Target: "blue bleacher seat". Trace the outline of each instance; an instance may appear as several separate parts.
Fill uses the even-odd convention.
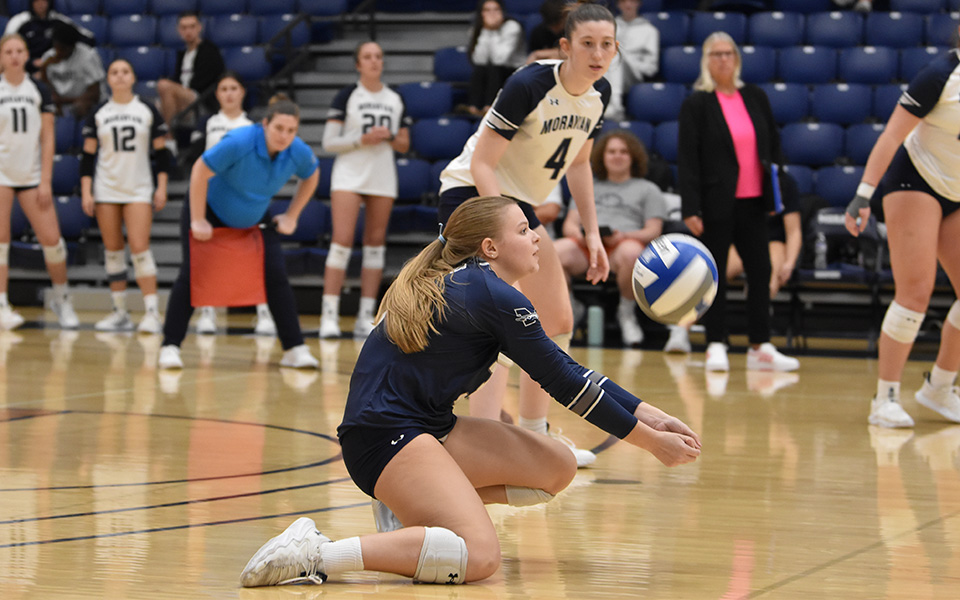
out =
[[[316,244],[330,228],[330,208],[326,203],[315,200],[310,200],[305,205],[299,217],[296,230],[290,236],[280,235],[282,240],[312,244]],[[288,209],[291,200],[273,200],[268,207],[268,214],[272,217],[282,214]]]
[[[660,59],[661,63],[660,73],[666,82],[691,85],[699,75],[700,71],[701,48],[693,46],[675,46],[666,48],[661,53]]]
[[[6,10],[9,15],[15,15],[19,13],[30,9],[31,0],[7,0],[6,5]]]
[[[649,123],[644,121],[619,121],[605,120],[602,126],[601,135],[617,130],[625,130],[631,132],[641,141],[649,153],[653,148],[654,126]]]
[[[787,162],[810,166],[832,165],[842,153],[843,147],[843,127],[830,123],[792,123],[783,127],[781,133],[781,141],[783,152]]]
[[[743,46],[741,49],[741,78],[748,83],[764,83],[770,81],[775,78],[776,72],[776,50],[770,47],[760,46]]]
[[[184,48],[184,44],[178,32],[177,26],[178,15],[165,15],[158,18],[157,43],[162,46],[174,49],[179,50]]]
[[[97,46],[95,49],[99,56],[103,67],[104,67],[105,71],[109,65],[112,61],[116,52],[113,48],[102,46]]]
[[[133,87],[133,92],[144,100],[148,102],[156,103],[158,96],[156,89],[156,80],[137,80]]]
[[[947,10],[952,12],[955,11],[960,11],[960,0],[947,0]]]
[[[317,188],[315,192],[315,197],[326,199],[330,198],[331,176],[334,161],[334,157],[320,157],[319,162],[320,177]]]
[[[9,17],[6,15],[0,15],[0,31],[5,31],[7,25],[9,21]]]
[[[406,116],[416,119],[439,117],[451,111],[453,104],[453,89],[449,82],[414,82],[401,84],[395,88],[403,99]]]
[[[69,112],[63,116],[55,119],[55,154],[63,154],[73,150],[77,137],[77,131],[78,125],[76,120]]]
[[[243,14],[233,14],[231,15],[221,15],[211,18],[209,24],[204,30],[205,37],[221,48],[233,46],[250,46],[257,43],[259,22],[257,17]]]
[[[781,49],[779,53],[778,70],[779,78],[786,82],[795,83],[817,84],[828,83],[836,78],[837,68],[837,51],[832,48],[817,46],[797,46]]]
[[[660,123],[655,127],[654,134],[653,148],[656,153],[669,162],[676,162],[678,155],[678,123],[675,121]]]
[[[79,171],[80,162],[77,156],[70,154],[64,154],[54,156],[52,179],[52,190],[55,195],[70,195],[74,193],[78,187],[80,178]]]
[[[686,13],[677,11],[672,11],[668,12],[658,12],[644,13],[644,17],[648,19],[658,30],[660,34],[660,42],[661,48],[667,48],[673,46],[680,46],[688,43],[690,18]]]
[[[247,4],[246,0],[199,0],[198,7],[200,14],[206,17],[217,15],[227,15],[247,12]]]
[[[157,25],[155,17],[147,15],[134,14],[128,15],[111,17],[108,26],[108,42],[115,47],[152,45],[155,41]]]
[[[805,84],[787,83],[768,83],[759,85],[766,93],[771,105],[776,121],[780,124],[801,121],[807,118],[809,114],[809,89]]]
[[[57,4],[57,10],[62,13],[67,14],[96,14],[100,13],[102,9],[101,0],[66,0],[61,4]]]
[[[855,195],[863,173],[863,167],[855,166],[827,166],[819,169],[817,173],[815,191],[820,196],[832,207],[845,207]]]
[[[102,10],[104,14],[112,18],[117,16],[126,15],[145,15],[147,12],[148,0],[103,0],[103,6]]]
[[[816,45],[840,48],[861,45],[863,38],[863,18],[859,13],[833,11],[824,13],[816,13],[807,16],[806,25],[806,43],[810,45]]]
[[[84,237],[87,230],[93,226],[93,218],[87,215],[83,212],[81,199],[79,196],[57,196],[55,200],[56,212],[62,236],[66,241],[76,241]]]
[[[347,0],[299,0],[298,4],[299,12],[303,12],[313,16],[335,16],[346,12],[348,5]]]
[[[903,48],[924,44],[924,24],[923,17],[917,14],[893,12],[873,12],[867,15],[865,29],[865,44],[870,45]]]
[[[77,24],[89,30],[93,35],[98,44],[104,44],[107,40],[108,28],[109,20],[105,17],[98,15],[84,14],[70,16]]]
[[[449,163],[451,161],[446,159],[441,159],[432,163],[430,173],[430,181],[432,186],[431,191],[436,194],[439,194],[441,184],[440,181],[440,175]],[[434,215],[434,224],[436,224],[436,215]]]
[[[798,193],[804,195],[813,193],[814,187],[814,173],[812,169],[803,165],[789,164],[784,167],[785,171],[791,175],[797,183]]]
[[[256,16],[272,15],[293,14],[297,12],[297,0],[249,0],[248,7],[249,14]]]
[[[874,91],[874,95],[872,112],[874,117],[885,123],[889,118],[893,111],[901,95],[906,89],[906,84],[888,84],[890,85],[877,86]]]
[[[431,180],[431,165],[426,160],[401,158],[396,161],[398,177],[398,191],[397,202],[418,203],[423,199],[424,195],[429,193],[433,188]]]
[[[295,14],[279,14],[275,15],[269,15],[261,17],[259,31],[259,43],[264,44],[285,28],[292,21],[298,16]],[[310,28],[308,23],[302,21],[293,28],[290,33],[290,42],[292,46],[297,47],[307,45],[310,41]],[[282,47],[285,42],[285,38],[281,38],[277,43]]]
[[[115,53],[115,58],[121,58],[126,60],[132,65],[138,81],[149,81],[156,80],[162,77],[168,77],[173,74],[166,71],[169,61],[167,54],[173,51],[155,46],[140,46],[133,47],[118,48]]]
[[[270,76],[271,72],[271,65],[266,56],[264,46],[245,46],[237,48],[221,48],[226,68],[234,71],[247,83],[259,81]]]
[[[679,115],[680,107],[688,92],[685,85],[678,83],[640,83],[632,86],[628,94],[626,110],[632,117],[642,121],[657,123],[676,120]]]
[[[884,125],[879,123],[864,123],[848,127],[845,133],[845,154],[854,165],[865,165],[868,157],[880,134],[884,130]]]
[[[939,46],[956,47],[958,30],[960,23],[957,13],[939,13],[928,15],[926,19],[924,44],[935,46]]]
[[[795,12],[807,14],[811,13],[829,11],[835,8],[831,0],[774,0],[773,5],[774,10],[789,12]]]
[[[869,86],[862,84],[827,84],[814,86],[811,98],[811,108],[812,115],[822,122],[836,123],[844,125],[849,125],[865,121],[871,115],[872,90]]]
[[[779,48],[803,44],[804,26],[804,16],[799,13],[778,12],[762,12],[751,15],[749,19],[749,42],[754,45]]]
[[[542,0],[504,0],[503,5],[506,13],[515,16],[524,16],[530,14],[539,12]]]
[[[890,11],[918,13],[921,14],[936,13],[944,10],[946,4],[944,0],[890,0]]]
[[[946,48],[932,46],[909,48],[900,51],[900,58],[899,79],[908,82],[912,80],[919,72],[923,68],[938,56],[946,51]]]
[[[190,11],[198,11],[198,0],[151,0],[150,6],[153,16],[178,15],[183,12]]]
[[[475,130],[474,124],[466,119],[432,118],[417,120],[410,129],[412,149],[421,157],[428,160],[451,159],[459,155],[468,139]]]
[[[708,36],[717,31],[723,31],[729,34],[738,45],[743,43],[746,38],[747,20],[745,14],[730,12],[694,12],[691,20],[689,38],[691,44],[701,45]]]
[[[886,84],[896,80],[899,62],[899,56],[898,51],[890,47],[870,46],[862,46],[841,50],[839,60],[839,76],[841,80],[851,83],[880,84]]]
[[[472,69],[472,65],[464,47],[444,47],[435,51],[434,56],[434,64],[433,69],[434,75],[438,81],[457,82],[466,82],[470,80]]]

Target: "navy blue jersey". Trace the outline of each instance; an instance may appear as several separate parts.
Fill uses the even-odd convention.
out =
[[[339,435],[354,426],[392,428],[413,424],[438,437],[448,434],[455,422],[453,403],[463,394],[475,391],[490,375],[489,369],[501,351],[513,360],[560,403],[602,429],[621,438],[625,437],[638,422],[633,413],[641,401],[604,377],[579,365],[546,336],[531,302],[517,290],[499,278],[487,264],[474,258],[446,276],[444,296],[447,304],[442,322],[437,323],[438,333],[430,336],[428,345],[423,351],[406,354],[390,341],[381,322],[364,344],[353,372],[343,421],[338,430]]]

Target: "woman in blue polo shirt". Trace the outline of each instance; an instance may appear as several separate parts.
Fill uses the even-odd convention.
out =
[[[267,302],[276,322],[278,334],[284,351],[280,366],[315,368],[319,364],[304,343],[295,301],[286,273],[284,259],[278,234],[291,234],[296,228],[299,214],[314,193],[319,178],[318,161],[309,146],[296,136],[299,123],[299,108],[284,95],[278,94],[271,99],[262,123],[234,129],[196,161],[191,172],[189,201],[181,216],[181,234],[183,257],[180,273],[171,290],[163,332],[164,338],[158,362],[160,369],[183,368],[179,347],[186,334],[193,310],[190,299],[190,235],[199,242],[211,239],[213,227],[249,228],[268,221],[267,210],[272,198],[293,174],[301,179],[287,211],[275,217],[275,230],[263,227],[264,255],[264,272]]]

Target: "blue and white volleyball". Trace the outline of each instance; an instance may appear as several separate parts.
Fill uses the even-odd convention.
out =
[[[698,240],[686,234],[672,233],[654,239],[635,262],[632,280],[634,296],[642,311],[653,320],[663,323],[685,325],[693,323],[707,311],[714,301],[718,286],[718,272],[714,258],[707,248]]]

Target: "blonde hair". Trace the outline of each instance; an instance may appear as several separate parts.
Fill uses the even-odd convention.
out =
[[[19,40],[22,44],[29,49],[25,40],[19,33],[13,33],[5,34],[0,37],[0,50],[9,40]]]
[[[420,352],[428,346],[430,333],[438,333],[436,324],[443,320],[446,304],[443,294],[445,285],[444,277],[462,262],[480,254],[482,241],[487,238],[498,239],[503,229],[503,213],[505,208],[517,203],[513,200],[500,196],[484,196],[467,200],[455,210],[444,227],[443,236],[427,245],[418,255],[408,261],[386,292],[380,306],[377,319],[384,318],[387,336],[405,353]]]
[[[721,41],[725,41],[731,43],[736,60],[736,64],[734,72],[734,85],[738,88],[743,87],[744,83],[741,78],[742,63],[742,59],[740,51],[736,43],[728,33],[722,31],[718,31],[709,35],[705,40],[702,47],[702,52],[700,66],[700,75],[693,85],[693,90],[711,92],[715,90],[717,86],[709,71],[710,50],[715,43]]]

